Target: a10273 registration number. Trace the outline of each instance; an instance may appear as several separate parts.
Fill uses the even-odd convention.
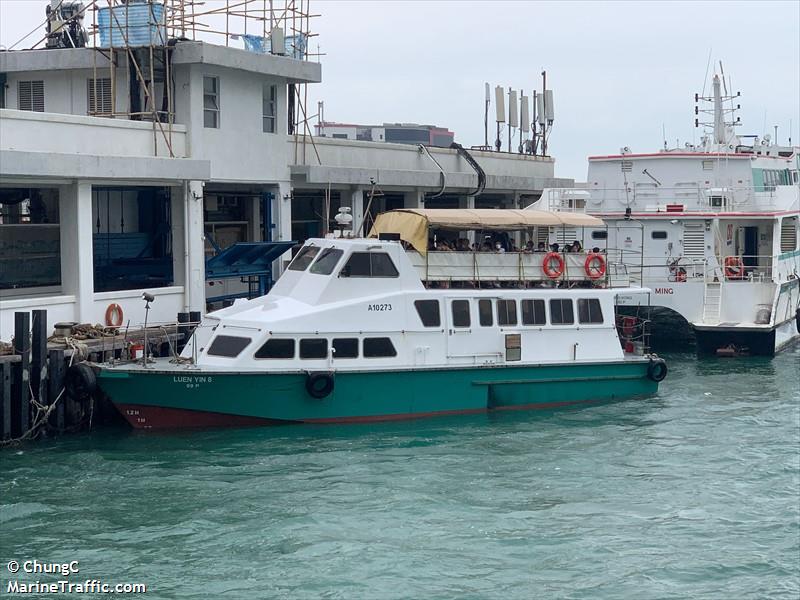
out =
[[[368,312],[372,312],[375,311],[379,312],[388,311],[392,311],[392,305],[388,303],[383,304],[368,304]]]

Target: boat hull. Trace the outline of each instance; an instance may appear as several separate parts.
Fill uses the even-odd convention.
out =
[[[244,373],[176,370],[100,368],[98,384],[133,427],[147,429],[234,426],[292,422],[322,423],[383,421],[498,410],[545,408],[647,395],[657,392],[658,384],[647,377],[648,361],[621,361],[612,363],[535,366],[379,371],[335,372],[333,392],[321,399],[313,397],[306,391],[306,373]]]

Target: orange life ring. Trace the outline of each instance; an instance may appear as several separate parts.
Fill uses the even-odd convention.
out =
[[[594,252],[588,254],[584,266],[586,274],[590,279],[595,280],[603,277],[606,271],[606,263],[604,258],[601,254]]]
[[[551,279],[556,279],[563,274],[565,266],[565,262],[563,257],[559,253],[550,251],[546,254],[542,262],[542,270],[547,277]],[[554,260],[556,262],[556,266],[554,269],[551,264]]]
[[[724,261],[724,274],[727,279],[742,279],[744,276],[744,265],[742,259],[737,256],[727,256]]]
[[[124,316],[123,310],[119,304],[113,303],[107,307],[105,314],[105,322],[107,326],[116,327],[120,327],[122,324]]]

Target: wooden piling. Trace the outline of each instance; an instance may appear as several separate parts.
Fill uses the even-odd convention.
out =
[[[49,403],[58,402],[56,407],[50,415],[50,427],[54,429],[58,432],[63,431],[65,426],[65,413],[66,393],[62,393],[64,385],[64,375],[66,371],[65,358],[65,354],[64,350],[58,349],[49,350],[48,381],[48,396]]]
[[[12,404],[11,393],[11,380],[12,362],[0,362],[0,441],[10,439],[12,434],[11,419],[11,408]]]
[[[47,359],[47,310],[32,310],[32,317],[31,364],[30,362],[31,384],[34,398],[42,405],[47,405],[47,376],[48,372]]]
[[[14,353],[21,358],[14,364],[12,380],[12,400],[11,407],[12,437],[22,436],[30,427],[30,355],[31,351],[30,342],[30,312],[15,312]]]

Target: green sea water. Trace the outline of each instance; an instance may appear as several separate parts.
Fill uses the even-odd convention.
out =
[[[797,599],[800,595],[800,348],[769,358],[697,360],[693,354],[669,354],[670,374],[655,397],[565,410],[466,416],[377,425],[291,426],[182,433],[137,433],[119,428],[0,450],[0,599],[8,597],[7,582],[99,581],[146,583],[144,598],[488,598],[644,599],[648,598]],[[79,573],[68,576],[8,573],[7,562],[33,560],[43,563],[79,561]]]

